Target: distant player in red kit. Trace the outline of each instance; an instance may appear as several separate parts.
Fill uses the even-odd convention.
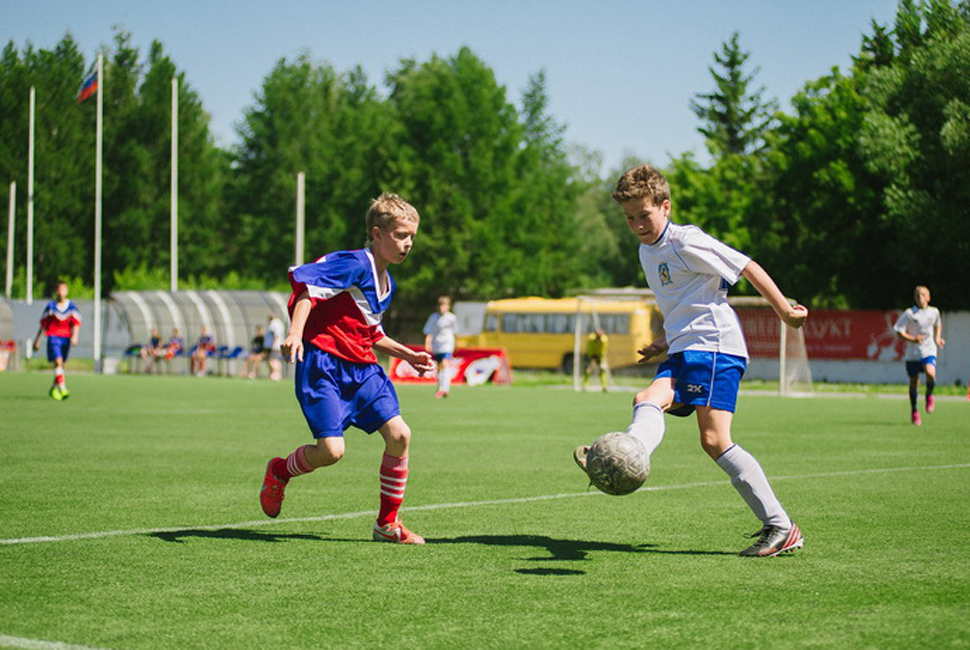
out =
[[[71,346],[77,344],[81,318],[80,313],[75,304],[68,299],[68,284],[62,281],[57,284],[55,298],[48,303],[43,313],[33,347],[35,351],[39,349],[41,336],[46,334],[48,361],[54,364],[54,379],[49,391],[50,396],[58,401],[66,400],[70,394],[65,383],[65,363],[69,355]]]
[[[280,457],[269,460],[260,496],[261,507],[267,516],[276,517],[280,511],[285,487],[291,478],[337,463],[345,453],[344,431],[352,426],[369,433],[379,431],[385,443],[379,474],[380,488],[380,510],[371,535],[377,541],[407,544],[424,544],[424,539],[406,528],[397,517],[407,484],[410,429],[401,416],[397,393],[374,354],[374,349],[403,360],[422,373],[433,369],[431,354],[415,351],[386,336],[380,323],[395,293],[395,284],[387,270],[388,265],[403,262],[412,247],[420,220],[416,209],[397,195],[384,193],[371,204],[366,216],[368,244],[365,249],[337,251],[289,271],[293,290],[289,303],[291,326],[280,348],[285,361],[296,364],[295,393],[316,444],[301,445],[285,459]]]

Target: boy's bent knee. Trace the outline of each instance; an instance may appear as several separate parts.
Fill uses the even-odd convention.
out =
[[[343,437],[325,437],[323,438],[317,438],[315,446],[308,446],[307,453],[307,458],[314,467],[323,467],[335,464],[343,457],[345,449]]]

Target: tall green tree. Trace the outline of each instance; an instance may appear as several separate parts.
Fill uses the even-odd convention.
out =
[[[419,240],[408,269],[402,269],[402,287],[426,305],[431,305],[435,294],[447,291],[458,297],[502,296],[522,292],[522,280],[515,261],[523,252],[518,244],[528,235],[527,215],[519,215],[515,208],[516,162],[524,134],[515,107],[507,100],[505,89],[496,82],[493,71],[468,48],[463,48],[454,56],[446,59],[436,55],[423,64],[409,59],[388,76],[390,100],[403,127],[392,159],[398,172],[393,183],[423,214]]]
[[[767,134],[776,120],[777,102],[764,98],[765,88],[754,86],[758,68],[748,72],[745,68],[751,54],[740,47],[739,35],[736,31],[714,56],[715,65],[709,68],[715,87],[712,93],[698,93],[690,105],[701,122],[697,130],[704,135],[713,162],[706,169],[691,155],[676,157],[671,162],[669,173],[673,195],[674,217],[678,222],[695,224],[734,247],[744,250],[750,249],[752,241],[748,220],[748,212],[757,194],[756,189],[761,183]]]
[[[208,118],[197,95],[157,41],[151,44],[147,62],[143,65],[139,50],[132,46],[130,33],[119,31],[115,37],[115,47],[105,65],[104,144],[103,268],[107,271],[106,284],[110,290],[112,272],[134,267],[168,265],[171,225],[171,79],[179,78],[179,275],[218,274],[225,269],[221,256],[211,255],[222,240],[220,236],[222,185],[226,169],[226,160],[218,151],[208,130]]]
[[[306,173],[306,250],[308,259],[336,249],[362,246],[364,242],[363,218],[370,200],[378,195],[392,175],[392,139],[398,126],[387,103],[382,101],[359,67],[341,75],[328,64],[316,65],[305,54],[292,62],[282,59],[265,79],[254,105],[246,111],[240,133],[242,140],[234,155],[232,202],[239,234],[232,255],[253,276],[277,283],[294,259],[294,219],[296,200],[296,173]]]
[[[774,100],[765,98],[765,87],[753,87],[760,67],[748,72],[744,69],[751,54],[742,49],[739,42],[740,35],[735,31],[728,42],[722,43],[721,50],[714,54],[715,65],[708,68],[715,84],[714,92],[698,94],[689,106],[701,121],[701,126],[697,128],[707,138],[707,145],[714,157],[749,154],[764,146],[764,135],[774,120],[777,104]]]
[[[900,300],[909,295],[914,284],[928,284],[934,291],[934,300],[951,307],[970,305],[962,280],[966,260],[970,258],[970,185],[965,176],[970,158],[970,3],[935,0],[921,3],[901,2],[896,21],[896,55],[891,64],[876,68],[866,79],[865,92],[869,105],[859,137],[860,150],[867,170],[881,181],[882,218],[894,236],[881,245],[886,257],[883,278],[890,279]]]
[[[26,265],[26,220],[29,128],[28,122],[29,90],[35,88],[34,265],[34,278],[47,290],[52,289],[58,277],[81,277],[90,283],[91,255],[87,243],[93,230],[93,212],[90,199],[93,194],[93,154],[94,134],[92,129],[87,129],[83,108],[74,101],[85,67],[83,58],[74,39],[66,35],[52,50],[36,49],[31,43],[20,53],[12,42],[5,48],[0,65],[0,171],[5,199],[10,180],[17,183],[17,217],[15,265],[22,270]],[[16,286],[16,295],[23,296],[25,287]],[[0,238],[6,251],[6,228]]]

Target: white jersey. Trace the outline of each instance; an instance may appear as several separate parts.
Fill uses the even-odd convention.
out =
[[[664,327],[669,354],[690,350],[714,351],[749,358],[738,316],[727,301],[727,287],[736,283],[751,258],[707,234],[695,226],[668,223],[661,237],[654,244],[640,244],[639,257],[647,283],[655,295],[658,306],[664,317]]]
[[[456,334],[458,330],[458,320],[456,315],[449,311],[442,315],[438,312],[433,313],[426,322],[423,333],[431,337],[431,353],[434,355],[455,352]]]
[[[929,306],[923,309],[914,306],[905,310],[901,315],[894,326],[895,332],[906,333],[912,336],[924,335],[922,342],[908,342],[905,360],[910,361],[918,361],[924,358],[937,355],[937,347],[935,339],[935,327],[941,324],[941,318],[939,310],[935,307]]]
[[[269,321],[264,341],[264,348],[275,352],[280,350],[281,344],[285,337],[284,332],[284,326],[282,322],[279,318],[274,317]]]

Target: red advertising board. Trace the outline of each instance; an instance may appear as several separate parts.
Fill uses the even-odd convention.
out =
[[[456,350],[453,358],[452,383],[462,383],[470,385],[480,385],[485,383],[504,384],[512,384],[512,375],[511,366],[507,352],[503,349],[469,348]],[[392,358],[389,375],[392,381],[398,383],[434,383],[438,380],[434,371],[421,375],[409,364],[396,358]]]
[[[905,351],[905,341],[895,335],[892,328],[899,315],[899,311],[853,310],[812,310],[803,328],[809,359],[842,359],[882,361],[901,361]],[[737,312],[743,326],[751,357],[776,357],[778,353],[780,321],[771,309],[737,308]]]

